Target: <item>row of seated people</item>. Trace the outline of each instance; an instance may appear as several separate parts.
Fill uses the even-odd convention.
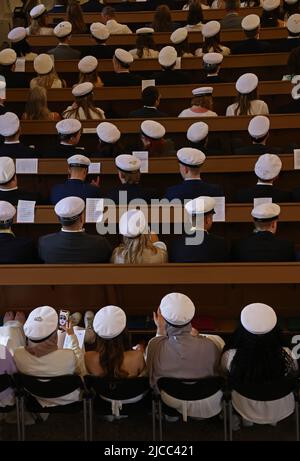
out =
[[[159,241],[156,234],[151,233],[148,223],[143,211],[134,208],[122,214],[119,223],[119,233],[122,237],[122,242],[114,249],[104,234],[114,235],[117,233],[115,223],[108,222],[108,226],[100,221],[96,225],[97,235],[85,233],[84,224],[85,201],[78,197],[68,197],[61,200],[55,205],[55,212],[62,226],[60,231],[40,237],[37,251],[32,239],[15,236],[12,227],[16,209],[8,202],[0,201],[0,260],[1,264],[26,263],[70,264],[83,263],[146,264],[159,264],[168,262],[193,263],[238,261],[253,262],[266,262],[295,261],[297,256],[293,242],[276,237],[278,219],[280,214],[280,206],[274,203],[263,203],[255,206],[251,212],[254,222],[254,229],[252,234],[233,242],[230,250],[226,240],[211,233],[216,202],[212,197],[202,196],[187,202],[184,206],[190,219],[182,227],[182,232],[179,236],[168,229],[168,234],[171,238],[168,249],[164,242]]]
[[[60,330],[58,328],[59,317],[55,309],[49,306],[35,308],[26,319],[24,313],[19,312],[14,316],[13,312],[6,313],[4,317],[4,326],[0,328],[0,336],[5,335],[7,346],[1,345],[0,372],[13,374],[18,371],[30,375],[48,377],[68,374],[91,375],[100,377],[125,378],[148,376],[151,387],[159,394],[157,380],[162,377],[197,379],[215,376],[228,376],[234,390],[232,394],[233,406],[237,414],[242,416],[244,422],[250,425],[254,423],[275,425],[293,413],[296,408],[293,391],[277,400],[256,401],[242,396],[238,389],[271,383],[275,386],[286,377],[296,377],[298,373],[297,352],[284,346],[275,310],[268,305],[258,302],[250,304],[243,308],[240,315],[240,324],[226,345],[220,336],[200,334],[198,330],[192,326],[195,319],[195,305],[189,297],[181,293],[170,293],[162,298],[158,310],[153,315],[157,330],[156,336],[150,340],[145,350],[141,345],[132,349],[128,343],[126,325],[127,321],[125,312],[119,306],[106,306],[100,309],[94,317],[90,315],[85,334],[90,351],[80,348],[74,329],[81,329],[62,319]],[[166,406],[177,411],[186,421],[187,417],[210,418],[220,413],[222,408],[222,392],[219,391],[206,399],[188,402],[186,406],[182,400],[172,398],[167,392],[162,392],[161,397]],[[80,391],[76,390],[71,394],[54,399],[36,398],[43,407],[70,403],[81,399]],[[0,394],[1,404],[10,405],[14,404],[14,393],[9,389]],[[117,416],[114,406],[109,402],[106,413]],[[67,349],[62,349],[65,334],[67,338]],[[236,415],[237,423],[235,429],[239,428],[239,419]],[[136,400],[143,399],[142,394]]]

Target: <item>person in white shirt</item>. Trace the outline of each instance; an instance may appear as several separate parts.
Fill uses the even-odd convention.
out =
[[[227,107],[226,112],[226,116],[249,115],[265,115],[269,114],[269,110],[267,104],[263,101],[258,98],[257,88],[258,84],[258,79],[256,75],[252,73],[247,73],[238,78],[236,85],[236,89],[238,92],[237,102]]]
[[[153,37],[154,29],[149,27],[144,27],[136,30],[136,48],[129,51],[132,55],[134,59],[144,59],[151,58],[153,59],[158,58],[159,53],[156,49],[156,46]]]
[[[220,44],[220,31],[221,27],[220,22],[216,21],[210,21],[204,25],[203,25],[202,29],[202,33],[204,40],[204,44],[203,42],[202,48],[198,48],[195,52],[195,56],[202,56],[206,53],[217,52],[215,53],[220,53],[224,56],[228,56],[231,52],[229,48]]]
[[[54,33],[52,28],[46,27],[46,16],[47,10],[44,4],[38,4],[38,5],[31,9],[30,14],[31,19],[31,23],[29,27],[26,28],[26,31],[27,35],[53,35],[53,32]]]
[[[54,62],[50,55],[44,53],[37,56],[34,60],[34,64],[33,64],[35,72],[37,73],[37,77],[34,77],[30,82],[30,88],[34,88],[36,86],[40,86],[46,89],[55,88],[62,88],[66,87],[66,82],[58,77],[54,66]]]
[[[111,34],[132,34],[132,32],[128,26],[123,24],[118,23],[115,18],[115,9],[111,7],[107,6],[105,7],[104,7],[101,14],[103,22],[106,26],[110,33]]]
[[[80,120],[89,120],[87,119],[100,120],[105,119],[105,115],[103,110],[99,108],[94,105],[93,94],[94,85],[90,82],[85,82],[75,86],[72,91],[72,93],[75,97],[75,101],[72,106],[68,106],[66,110],[63,113],[63,118],[72,118]]]
[[[212,87],[200,87],[192,90],[193,97],[191,102],[192,106],[189,108],[182,111],[178,116],[179,118],[186,117],[213,117],[219,115],[213,111],[213,101],[212,97],[213,89]]]

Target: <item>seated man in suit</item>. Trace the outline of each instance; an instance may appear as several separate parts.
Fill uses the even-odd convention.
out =
[[[105,25],[99,22],[91,23],[90,29],[91,37],[95,40],[96,44],[90,47],[88,47],[84,53],[85,56],[93,56],[98,59],[112,59],[114,54],[114,48],[106,45],[106,41],[107,41],[110,35],[109,31]]]
[[[0,201],[0,264],[32,264],[38,262],[37,250],[34,245],[33,241],[29,238],[25,237],[17,237],[12,230],[13,219],[16,213],[15,207],[8,202],[4,201]]]
[[[282,163],[279,157],[273,154],[265,154],[260,156],[255,165],[254,170],[258,180],[255,186],[240,190],[237,194],[237,201],[242,203],[251,202],[256,198],[271,197],[273,202],[289,202],[291,198],[289,192],[277,188],[273,185],[280,173],[282,167]]]
[[[23,200],[34,201],[38,204],[43,204],[43,200],[39,193],[35,192],[30,192],[19,189],[17,179],[15,165],[13,159],[9,157],[0,157],[0,200],[7,201],[13,205],[17,206],[19,200]]]
[[[25,73],[15,72],[15,66],[17,58],[17,54],[13,49],[9,48],[5,48],[0,51],[0,75],[5,79],[7,88],[24,88],[28,87],[28,80]]]
[[[4,136],[4,143],[0,144],[0,156],[8,156],[14,158],[35,158],[38,156],[36,150],[32,148],[26,146],[19,141],[20,135],[20,121],[17,115],[11,112],[7,112],[0,116],[0,136]]]
[[[229,260],[229,252],[224,238],[217,237],[209,232],[213,223],[213,217],[215,204],[215,200],[211,197],[201,196],[190,201],[185,204],[185,208],[189,216],[191,226],[188,232],[174,239],[171,244],[169,260],[172,262],[188,263],[207,262],[225,262]],[[195,243],[193,244],[193,239],[195,239]],[[198,244],[196,239],[198,239]]]
[[[157,87],[155,86],[147,86],[142,92],[142,99],[143,107],[137,110],[132,111],[129,113],[129,117],[134,118],[145,118],[150,119],[160,117],[168,117],[167,113],[162,112],[158,109],[160,102],[161,96]]]
[[[221,155],[222,153],[221,149],[216,148],[208,146],[209,136],[209,128],[207,124],[203,122],[196,122],[189,127],[187,131],[187,138],[190,143],[190,147],[200,150],[206,155]]]
[[[271,153],[275,154],[282,153],[280,148],[268,146],[267,143],[269,136],[270,122],[269,118],[263,115],[257,115],[250,120],[248,127],[248,131],[251,140],[251,144],[245,144],[241,147],[234,149],[234,153],[240,155],[247,155],[245,154],[253,155],[257,154],[259,155],[267,153]]]
[[[52,264],[97,263],[109,263],[112,252],[112,248],[108,241],[101,235],[90,235],[84,232],[84,217],[85,203],[80,197],[66,197],[58,202],[55,207],[55,212],[59,218],[60,222],[62,226],[61,231],[40,237],[39,242],[39,255],[41,260],[48,264]]]
[[[184,180],[181,184],[169,187],[164,196],[169,200],[175,199],[180,199],[181,201],[194,199],[202,195],[215,197],[224,196],[224,193],[221,186],[215,184],[211,184],[203,181],[200,176],[200,171],[201,167],[205,161],[206,157],[203,152],[197,149],[188,147],[180,149],[177,153],[179,164],[180,173]]]
[[[58,24],[54,29],[54,34],[59,40],[58,45],[54,48],[49,50],[48,53],[49,55],[53,55],[55,60],[63,60],[80,59],[81,55],[80,51],[70,47],[69,43],[70,41],[72,30],[72,24],[67,21],[63,21]]]
[[[56,129],[58,133],[60,144],[47,153],[45,151],[44,155],[51,158],[64,158],[66,159],[71,156],[78,154],[85,155],[85,149],[82,147],[77,147],[80,140],[82,131],[82,125],[80,121],[76,119],[69,118],[59,121],[56,125]]]
[[[171,46],[166,46],[160,50],[159,55],[158,61],[162,68],[162,71],[156,72],[153,75],[153,79],[155,79],[156,85],[164,85],[181,84],[185,84],[190,82],[190,78],[188,73],[181,70],[175,70],[176,61],[178,56],[175,48]]]
[[[91,184],[87,182],[88,168],[91,163],[88,157],[78,154],[68,158],[67,162],[68,164],[69,179],[64,183],[55,185],[51,191],[51,203],[54,205],[62,199],[69,196],[74,196],[79,197],[85,200],[88,198],[101,198],[102,195],[99,186],[99,176],[97,183]]]
[[[112,189],[107,196],[116,204],[123,203],[128,203],[132,200],[143,200],[150,204],[151,199],[159,198],[154,188],[150,188],[140,185],[141,178],[141,174],[140,170],[141,166],[141,161],[135,156],[127,154],[123,154],[116,157],[115,162],[116,166],[118,169],[118,177],[121,183],[121,185]],[[126,197],[121,197],[126,194]]]
[[[244,17],[241,24],[245,34],[246,40],[242,41],[232,48],[232,54],[245,54],[266,53],[272,51],[270,43],[260,40],[259,41],[260,23],[260,16],[253,14],[247,15],[249,16]]]
[[[287,21],[286,26],[286,27],[288,31],[288,37],[284,39],[282,39],[278,45],[278,51],[283,52],[290,52],[291,50],[300,46],[300,14],[294,14],[290,16],[289,17]]]
[[[277,223],[280,213],[280,206],[274,203],[266,203],[254,207],[251,213],[254,219],[255,230],[252,235],[243,239],[233,242],[232,249],[232,261],[259,262],[268,262],[291,261],[295,261],[296,259],[294,244],[290,241],[278,239],[275,234],[277,230]]]
[[[103,77],[105,82],[105,86],[139,86],[141,83],[141,77],[137,75],[130,72],[130,65],[133,61],[133,56],[127,51],[121,48],[117,48],[114,53],[113,61],[114,73],[108,77]]]

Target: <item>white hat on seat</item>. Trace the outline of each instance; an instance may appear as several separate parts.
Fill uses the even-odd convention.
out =
[[[88,168],[91,163],[90,159],[83,155],[77,154],[75,154],[67,159],[67,162],[70,167],[84,167]]]
[[[54,35],[59,38],[63,38],[71,34],[72,30],[72,24],[68,21],[61,21],[54,29]]]
[[[147,137],[153,139],[159,139],[163,138],[166,132],[166,131],[163,125],[162,125],[158,122],[151,120],[144,120],[141,124],[141,132]]]
[[[203,164],[206,158],[205,154],[201,151],[201,150],[190,147],[184,147],[177,151],[177,155],[178,161],[184,165],[191,167],[197,167]]]
[[[0,184],[4,184],[9,182],[14,176],[16,171],[14,162],[12,158],[8,157],[0,157]]]
[[[32,19],[36,19],[44,14],[47,10],[45,6],[46,5],[40,4],[34,7],[30,10],[30,16]]]
[[[124,311],[120,308],[114,305],[110,305],[102,308],[97,312],[94,318],[93,323],[93,328],[96,334],[101,337],[105,339],[112,339],[118,336],[125,329],[126,325],[126,315]]]
[[[211,95],[213,92],[213,87],[200,87],[192,90],[192,94],[195,96],[202,95]]]
[[[92,92],[94,88],[94,85],[90,82],[86,82],[76,85],[72,90],[72,94],[76,97],[81,97],[86,96]]]
[[[187,139],[192,142],[195,143],[199,142],[206,138],[208,136],[209,128],[207,124],[203,122],[197,122],[192,124],[189,128],[187,132]]]
[[[253,207],[251,214],[255,221],[264,222],[271,221],[277,219],[280,214],[280,206],[274,203],[266,203],[255,206],[254,209]]]
[[[262,154],[258,159],[255,165],[255,173],[257,177],[263,180],[271,180],[277,177],[281,171],[282,165],[281,159],[277,155],[273,154]]]
[[[105,143],[112,144],[116,143],[120,138],[121,137],[121,133],[117,127],[113,124],[109,122],[101,122],[97,127],[97,134],[100,140]]]
[[[93,56],[86,56],[80,60],[78,64],[78,68],[80,72],[85,73],[90,73],[96,70],[98,66],[98,60]]]
[[[99,40],[106,40],[109,38],[110,34],[109,30],[108,29],[104,24],[99,22],[96,22],[91,24],[90,29],[92,36]]]
[[[220,32],[221,27],[220,22],[213,20],[212,20],[202,26],[202,34],[204,38],[207,38],[212,37],[216,35]]]
[[[186,39],[188,35],[188,30],[184,27],[182,27],[177,29],[171,34],[170,39],[173,44],[179,44],[186,40]]]
[[[194,316],[195,312],[195,308],[194,304],[189,297],[181,293],[174,292],[166,295],[162,299],[160,305],[160,310],[163,317],[168,323],[178,326],[187,324],[191,321]]]
[[[270,121],[268,117],[259,115],[254,117],[250,120],[248,127],[248,132],[251,137],[257,139],[264,137],[269,131],[270,125]]]
[[[242,28],[247,31],[253,30],[258,28],[260,24],[260,18],[258,15],[254,14],[251,14],[244,17],[241,23]]]
[[[133,155],[127,154],[121,154],[115,158],[115,163],[118,169],[125,172],[131,172],[140,170],[141,164],[141,163],[140,159],[139,159]]]
[[[56,331],[58,326],[58,316],[56,310],[49,306],[42,306],[33,310],[29,315],[23,327],[26,337],[34,341],[38,341],[46,338]]]
[[[81,122],[79,120],[70,118],[69,119],[65,119],[60,121],[56,124],[56,129],[58,133],[64,135],[68,135],[76,133],[80,131],[82,126]]]
[[[300,34],[300,14],[294,14],[290,16],[289,16],[286,27],[287,27],[288,31],[295,34]]]
[[[54,67],[54,63],[50,55],[44,53],[39,55],[34,59],[34,69],[36,73],[41,75],[45,75],[51,72]]]
[[[193,216],[194,215],[198,215],[210,213],[214,213],[214,209],[216,205],[216,202],[214,198],[207,196],[201,196],[189,201],[185,204],[185,209],[189,215]]]
[[[177,52],[175,48],[171,46],[166,46],[160,50],[158,60],[160,65],[164,67],[169,67],[176,63],[177,56]]]
[[[223,55],[220,53],[210,52],[212,53],[207,53],[203,55],[203,62],[206,64],[213,65],[220,64],[223,60]]]
[[[280,0],[263,0],[262,5],[263,9],[266,11],[271,11],[279,7],[280,5]]]
[[[12,43],[16,43],[21,41],[25,39],[27,34],[26,33],[26,29],[23,27],[17,27],[13,29],[8,33],[8,41],[9,39]]]
[[[125,50],[120,48],[117,48],[115,51],[114,55],[118,60],[124,64],[128,65],[132,63],[133,62],[133,58],[132,54]]]
[[[75,221],[81,214],[84,210],[85,204],[84,200],[78,197],[73,196],[69,196],[60,200],[55,206],[54,210],[57,216],[58,216],[64,220],[71,221]]]
[[[142,34],[152,34],[154,33],[154,29],[150,27],[143,27],[138,29],[137,28],[136,33],[137,35]]]
[[[7,112],[1,116],[0,117],[0,135],[4,137],[7,137],[12,136],[16,134],[20,128],[20,121],[18,117],[15,113],[9,112]]]
[[[15,63],[17,59],[17,55],[15,51],[14,50],[10,48],[7,48],[0,51],[0,65],[6,66],[10,66],[14,64]]]
[[[239,93],[244,94],[248,94],[255,90],[257,88],[258,84],[258,78],[255,74],[251,73],[246,73],[241,76],[240,76],[236,82],[236,89]]]
[[[261,303],[252,303],[243,308],[240,317],[241,323],[244,328],[249,332],[253,334],[259,335],[268,333],[273,330],[277,323],[277,317],[275,311],[269,306],[265,304]]]
[[[0,201],[0,224],[4,224],[9,222],[12,220],[16,213],[16,209],[11,203],[4,201]]]
[[[124,236],[130,238],[135,238],[143,234],[147,229],[147,224],[144,213],[140,210],[136,209],[131,209],[122,215],[119,221],[119,233]]]

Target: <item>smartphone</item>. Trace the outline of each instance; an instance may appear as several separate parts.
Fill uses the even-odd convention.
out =
[[[64,328],[69,321],[70,313],[70,311],[66,310],[60,310],[59,315],[59,326],[61,330],[63,326]]]

